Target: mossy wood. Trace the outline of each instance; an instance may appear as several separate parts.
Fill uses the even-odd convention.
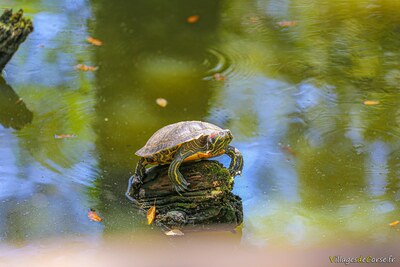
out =
[[[178,194],[171,183],[168,173],[168,169],[169,165],[157,166],[149,169],[138,192],[130,192],[130,195],[139,202],[141,210],[146,211],[155,203],[157,212],[155,222],[161,225],[169,227],[175,227],[190,226],[209,224],[228,224],[234,226],[240,225],[243,220],[242,203],[240,197],[231,193],[234,181],[228,170],[216,161],[204,160],[204,161],[185,163],[180,167],[180,170],[190,184],[190,191]]]
[[[33,30],[33,26],[31,21],[23,17],[23,11],[21,10],[13,14],[11,9],[6,9],[0,17],[0,72],[4,68],[18,48],[20,44],[24,42],[27,37]]]

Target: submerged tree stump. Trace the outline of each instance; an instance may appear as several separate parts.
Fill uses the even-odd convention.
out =
[[[243,220],[243,216],[242,203],[240,197],[234,195],[231,191],[233,187],[234,180],[226,169],[217,161],[204,160],[203,161],[187,163],[181,165],[180,170],[190,184],[189,187],[190,191],[179,194],[173,188],[167,173],[169,165],[157,166],[149,169],[138,192],[130,192],[130,195],[139,202],[140,209],[146,211],[155,204],[157,209],[155,222],[170,227],[174,227],[191,226],[209,224],[228,224],[233,226],[237,226],[241,224]]]
[[[23,11],[19,10],[18,12],[13,14],[11,9],[6,9],[0,17],[0,71],[2,71],[5,66],[17,50],[20,44],[24,42],[27,37],[33,30],[33,26],[31,21],[23,17]]]

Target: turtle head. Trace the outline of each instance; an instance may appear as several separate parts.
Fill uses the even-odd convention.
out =
[[[226,148],[228,144],[232,141],[233,137],[232,133],[227,129],[220,131],[216,131],[210,134],[207,139],[207,150],[211,151],[216,154],[220,152]]]

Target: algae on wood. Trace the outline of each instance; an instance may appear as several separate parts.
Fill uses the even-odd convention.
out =
[[[4,68],[18,48],[20,44],[24,42],[27,37],[33,30],[33,26],[30,20],[23,17],[23,11],[19,10],[18,12],[13,14],[11,9],[6,9],[0,17],[0,72]]]
[[[212,224],[227,224],[236,226],[241,224],[243,220],[243,216],[242,203],[240,197],[232,194],[233,180],[228,171],[218,161],[203,160],[205,161],[194,162],[183,164],[180,168],[180,172],[185,176],[187,181],[190,183],[189,187],[190,191],[179,194],[174,190],[167,173],[169,165],[159,166],[154,167],[148,170],[141,186],[136,192],[133,188],[128,194],[136,200],[137,200],[142,210],[146,210],[156,203],[157,213],[155,221],[169,227],[182,226]]]

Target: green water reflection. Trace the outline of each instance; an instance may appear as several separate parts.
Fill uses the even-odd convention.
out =
[[[237,178],[234,191],[243,199],[245,217],[242,240],[247,243],[262,245],[276,244],[313,245],[326,243],[387,242],[399,238],[399,229],[387,226],[390,222],[399,219],[400,185],[398,176],[400,169],[399,136],[400,22],[398,1],[213,1],[83,1],[62,1],[20,2],[35,23],[35,31],[20,49],[6,70],[6,80],[33,115],[33,122],[16,131],[0,120],[0,157],[1,239],[5,241],[64,235],[71,235],[95,237],[112,233],[147,231],[146,223],[130,207],[124,196],[128,177],[132,174],[137,158],[134,154],[155,130],[167,124],[183,120],[206,120],[233,131],[235,136],[234,143],[246,157],[243,177]],[[105,219],[102,225],[89,222],[85,214],[90,207],[96,207]],[[80,73],[73,68],[78,62],[100,67],[95,73]],[[103,40],[103,47],[94,47],[84,41],[88,35]],[[168,106],[162,109],[154,102],[159,96],[168,99]],[[77,138],[60,140],[54,138],[54,134],[76,134]],[[199,14],[199,21],[193,24],[186,23],[186,17]],[[365,105],[364,100],[380,101],[375,105]],[[17,6],[12,1],[5,1],[4,6]],[[223,76],[223,80],[215,79],[216,72]]]

